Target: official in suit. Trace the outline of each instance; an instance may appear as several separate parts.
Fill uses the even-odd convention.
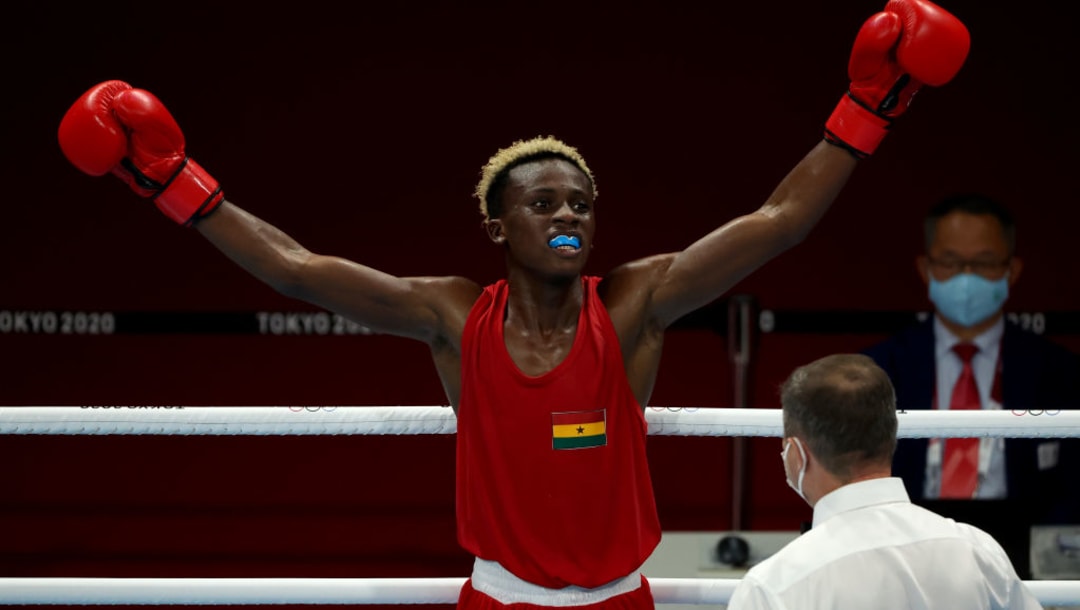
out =
[[[1006,319],[1002,309],[1024,266],[1015,253],[1016,229],[1011,213],[997,201],[977,193],[948,197],[930,210],[925,220],[925,252],[915,261],[934,308],[934,315],[863,351],[888,373],[896,389],[898,409],[1007,409],[1022,417],[1052,417],[1057,410],[1077,408],[1080,398],[1080,360],[1073,352]],[[1077,439],[941,439],[901,439],[894,458],[894,473],[903,480],[912,500],[937,512],[979,526],[1001,541],[1022,578],[1030,578],[1030,525],[1080,523],[1080,451]]]

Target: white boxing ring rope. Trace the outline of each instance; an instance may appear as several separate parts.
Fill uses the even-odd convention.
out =
[[[456,417],[447,406],[353,406],[319,407],[260,406],[244,407],[206,406],[140,407],[17,406],[0,408],[0,434],[85,435],[391,435],[452,434],[456,432]],[[1029,410],[1020,411],[900,411],[898,434],[900,438],[972,437],[1001,438],[1080,438],[1080,410]],[[783,437],[780,409],[727,408],[648,407],[645,412],[649,435],[672,436],[752,436]]]
[[[455,604],[465,578],[372,579],[326,578],[290,579],[286,578],[0,578],[0,604],[17,605],[237,605],[334,604]],[[656,604],[726,604],[738,583],[736,579],[673,578],[649,578]],[[1080,591],[1077,581],[1025,581],[1028,587],[1044,606],[1077,604]]]
[[[329,435],[358,434],[453,434],[456,429],[456,417],[448,407],[405,406],[389,407],[91,407],[57,406],[49,407],[0,407],[0,435]],[[406,579],[287,578],[0,578],[0,605],[206,605],[321,604],[454,604],[465,578]],[[901,412],[898,435],[902,438],[967,437],[1029,437],[1062,438],[1080,436],[1080,411],[1029,410],[961,412],[937,411]],[[783,436],[779,409],[707,409],[650,407],[645,411],[650,435],[708,436]],[[656,604],[726,604],[739,580],[733,579],[681,578],[649,578]],[[1046,580],[1025,583],[1044,606],[1080,606],[1080,581]]]

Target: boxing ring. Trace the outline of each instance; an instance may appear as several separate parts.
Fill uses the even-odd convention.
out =
[[[387,435],[454,434],[457,420],[449,406],[230,407],[40,407],[0,407],[0,435]],[[0,605],[248,605],[319,604],[454,604],[465,578],[371,579],[333,578],[18,578],[0,578]],[[1068,438],[1080,436],[1080,411],[959,411],[899,412],[899,438],[968,437],[1013,438]],[[650,436],[750,436],[783,437],[780,409],[715,408],[711,409],[649,407],[646,412]],[[726,604],[739,580],[735,579],[689,578],[650,578],[656,604]],[[1080,606],[1080,580],[1032,580],[1025,583],[1044,606]]]

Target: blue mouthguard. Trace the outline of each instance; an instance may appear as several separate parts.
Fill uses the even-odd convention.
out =
[[[580,248],[580,239],[575,236],[559,235],[549,240],[549,247],[554,248],[566,245],[576,248]]]

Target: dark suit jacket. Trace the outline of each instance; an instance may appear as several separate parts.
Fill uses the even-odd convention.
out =
[[[894,475],[902,478],[913,501],[952,518],[971,523],[989,532],[1005,546],[1021,575],[1028,578],[1028,540],[1031,524],[1080,524],[1080,439],[1005,439],[1007,501],[925,500],[923,496],[928,439],[900,439],[894,460]],[[1003,408],[1008,409],[1080,409],[1080,357],[1060,345],[1006,321],[1001,350]],[[896,389],[898,409],[905,410],[932,408],[935,379],[933,317],[863,351],[888,373]],[[1044,443],[1059,443],[1058,462],[1051,468],[1039,470],[1037,459],[1038,446]]]

